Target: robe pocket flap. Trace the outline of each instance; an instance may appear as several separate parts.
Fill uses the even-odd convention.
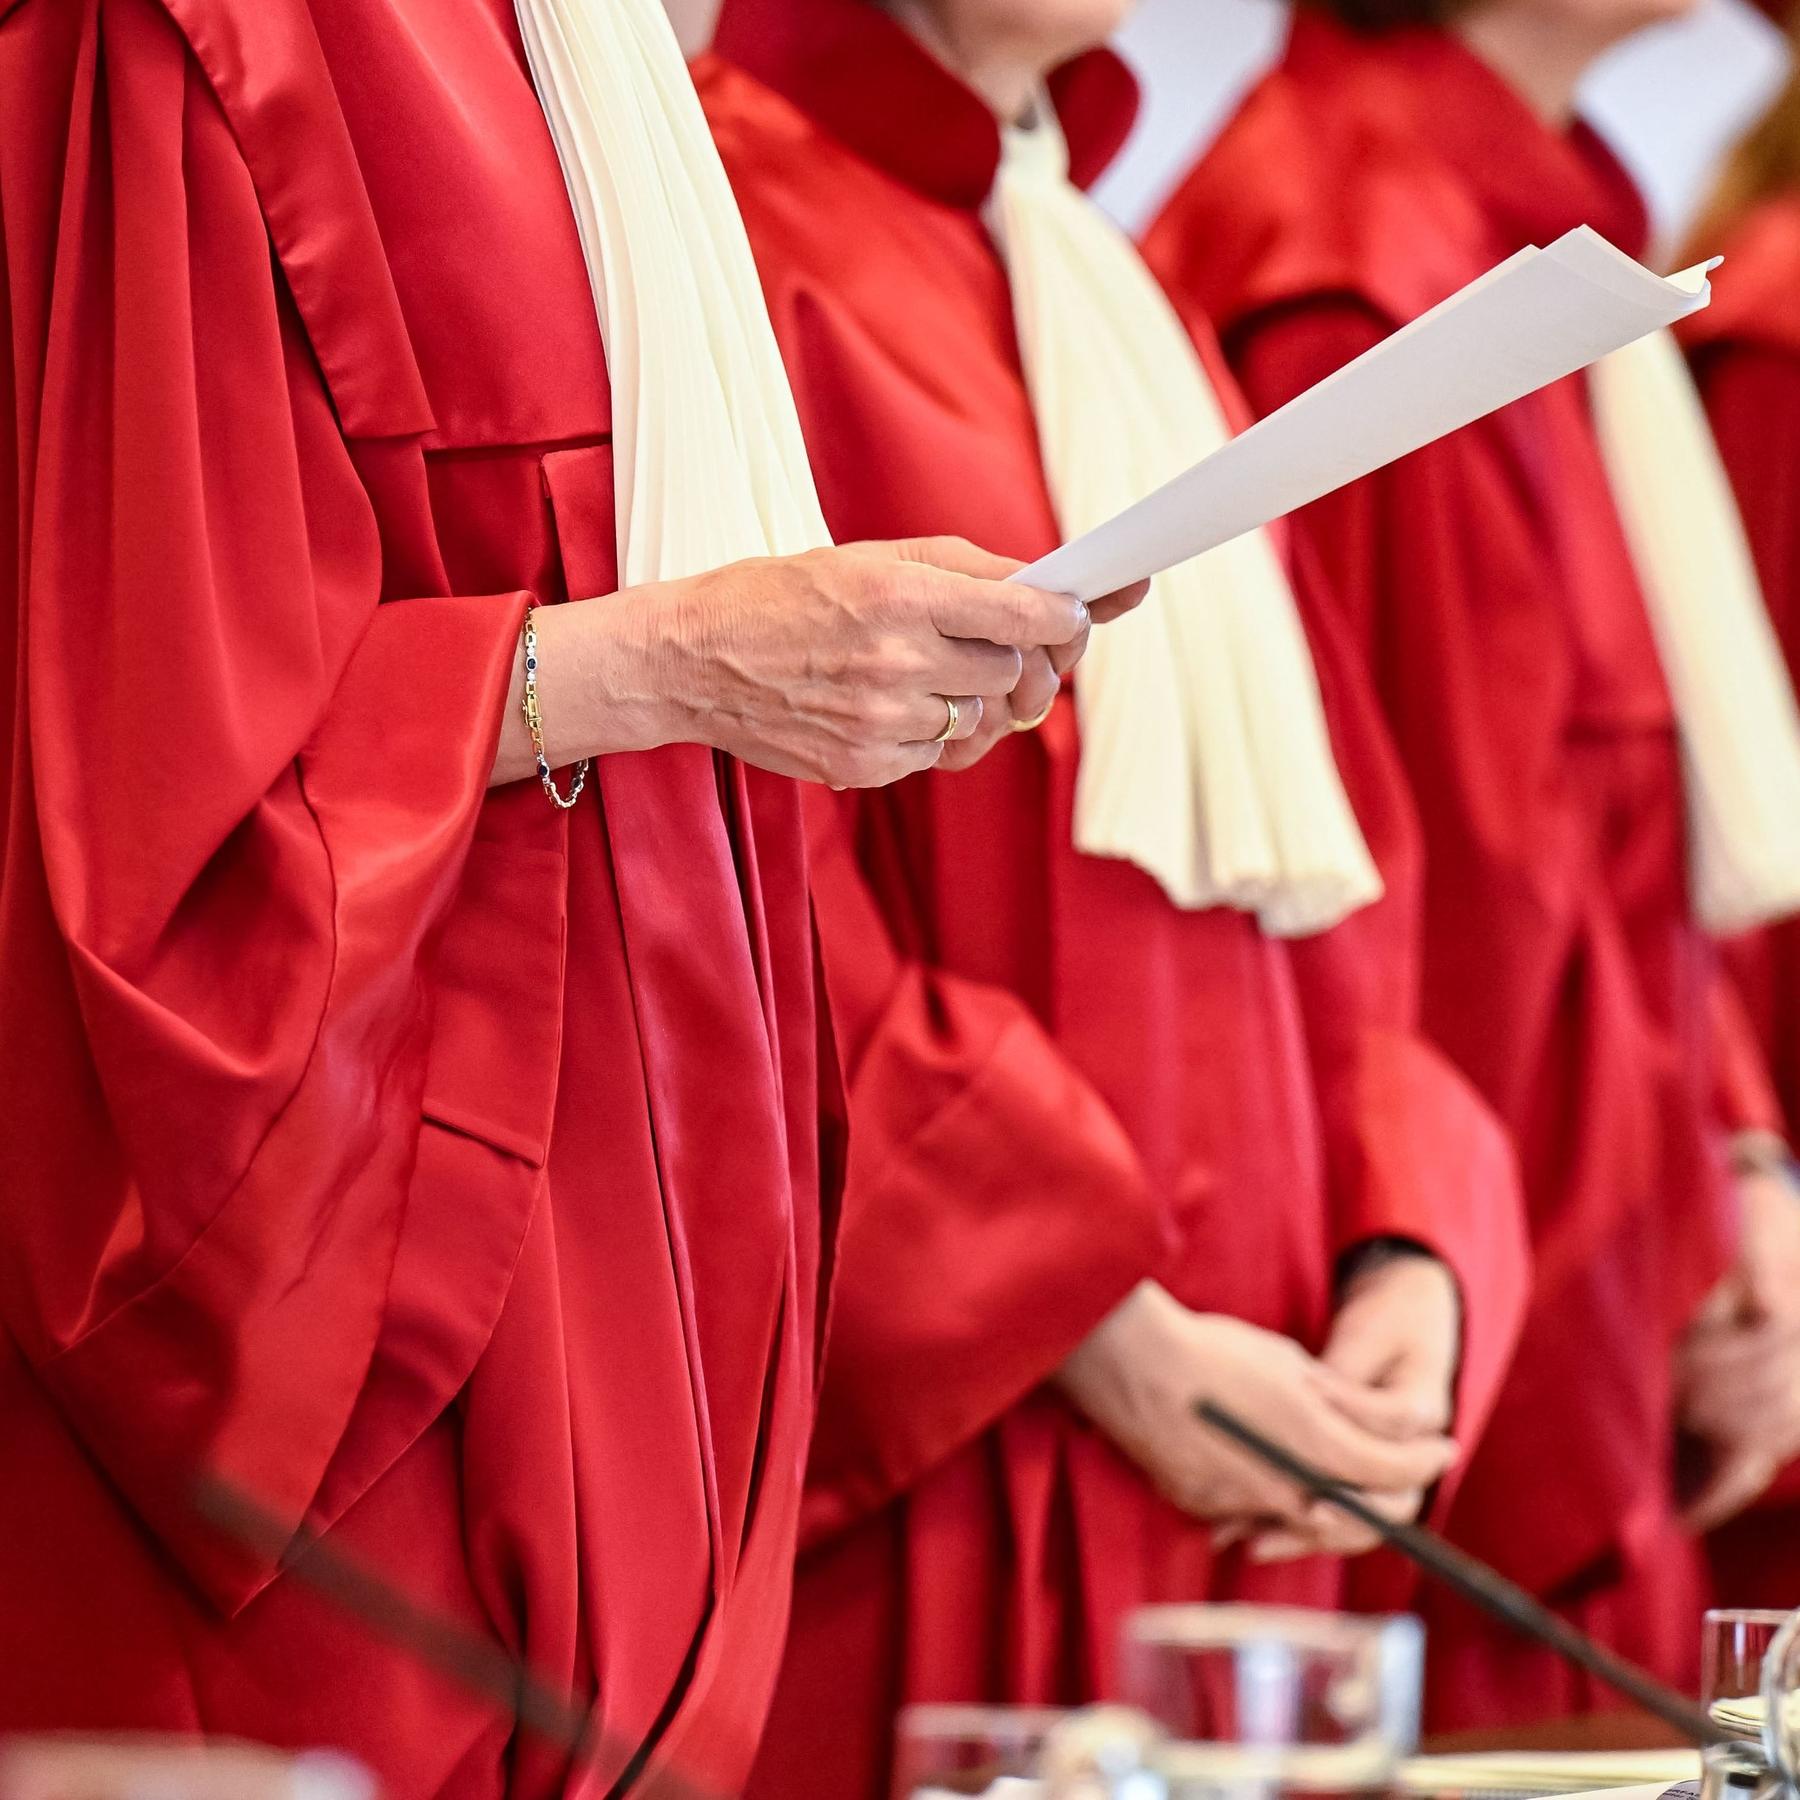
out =
[[[542,477],[551,508],[568,596],[575,600],[614,593],[618,585],[617,533],[613,451],[609,443],[548,452],[541,461]]]
[[[483,835],[472,846],[458,899],[446,926],[433,967],[433,1026],[423,1105],[424,1117],[541,1167],[547,1156],[556,1099],[560,1054],[566,926],[567,859],[562,851]]]

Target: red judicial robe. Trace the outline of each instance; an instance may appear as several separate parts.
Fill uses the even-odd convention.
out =
[[[1508,1147],[1472,1093],[1411,1033],[1405,942],[1412,868],[1404,806],[1369,708],[1334,688],[1333,718],[1396,896],[1325,943],[1284,947],[1241,912],[1179,912],[1138,868],[1072,851],[1076,730],[1070,702],[967,773],[905,782],[884,796],[817,796],[807,815],[826,972],[850,1087],[851,1169],[789,1655],[752,1793],[778,1800],[885,1795],[893,1709],[909,1700],[1080,1701],[1110,1690],[1121,1615],[1147,1600],[1253,1594],[1331,1604],[1342,1590],[1335,1566],[1214,1567],[1208,1528],[1184,1518],[1044,1384],[1063,1359],[1140,1277],[1157,1276],[1190,1308],[1229,1312],[1318,1346],[1330,1316],[1334,1259],[1350,1243],[1386,1231],[1425,1240],[1451,1261],[1471,1302],[1462,1399],[1472,1428],[1508,1348],[1524,1261]],[[978,214],[996,168],[999,132],[988,109],[867,0],[729,0],[699,87],[743,208],[838,536],[951,530],[1028,558],[1058,541],[1014,339],[1008,286]],[[1100,54],[1064,70],[1056,87],[1079,175],[1092,176],[1124,135],[1136,98],[1121,64]]]
[[[1771,615],[1794,674],[1800,679],[1800,193],[1765,201],[1719,248],[1728,255],[1711,306],[1691,321],[1685,334],[1720,449],[1734,483]],[[1795,1464],[1752,1511],[1713,1535],[1709,1546],[1721,1603],[1800,1607],[1800,1464]],[[1734,942],[1727,954],[1772,1068],[1791,1135],[1800,1128],[1800,926],[1788,923]]]
[[[1670,703],[1578,377],[1422,451],[1300,515],[1332,578],[1329,589],[1364,648],[1412,780],[1426,835],[1424,1015],[1429,1030],[1516,1133],[1525,1173],[1537,1272],[1532,1312],[1513,1371],[1449,1516],[1453,1536],[1672,1678],[1689,1674],[1697,1646],[1698,1573],[1672,1513],[1671,1348],[1729,1258],[1734,1229],[1720,1157],[1722,1115],[1744,1124],[1768,1115],[1755,1081],[1724,1094],[1722,986],[1687,901],[1681,773]],[[1644,215],[1622,171],[1587,131],[1556,135],[1451,35],[1420,30],[1362,39],[1303,9],[1286,53],[1175,196],[1148,239],[1152,263],[1213,317],[1254,404],[1272,409],[1513,251],[1586,221],[1629,250],[1642,244]],[[1429,1592],[1433,1725],[1487,1724],[1617,1703],[1556,1663]]]
[[[794,788],[687,747],[602,762],[599,801],[559,814],[533,783],[485,788],[524,604],[613,587],[614,530],[607,374],[558,162],[517,42],[511,0],[0,0],[1,597],[9,636],[0,955],[0,1389],[0,1727],[216,1730],[357,1752],[395,1795],[557,1793],[562,1761],[208,1528],[190,1504],[195,1475],[210,1468],[513,1649],[619,1739],[735,1793],[759,1733],[787,1608],[821,1269],[815,972]]]

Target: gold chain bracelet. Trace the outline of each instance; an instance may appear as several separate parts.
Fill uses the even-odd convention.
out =
[[[537,641],[535,625],[536,607],[527,606],[523,630],[524,674],[523,709],[535,757],[537,772],[544,791],[553,804],[563,810],[571,809],[579,799],[588,775],[591,759],[584,756],[576,766],[572,786],[566,796],[559,792],[546,755],[542,732],[542,721],[537,689]]]

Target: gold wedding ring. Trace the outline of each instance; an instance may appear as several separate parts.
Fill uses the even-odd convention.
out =
[[[1060,691],[1053,693],[1050,700],[1036,716],[1030,719],[1012,721],[1010,729],[1014,732],[1027,732],[1036,730],[1045,722],[1054,708]]]
[[[950,696],[940,696],[944,701],[947,711],[947,720],[943,729],[932,742],[940,744],[947,742],[955,736],[960,722],[960,707],[957,699]]]

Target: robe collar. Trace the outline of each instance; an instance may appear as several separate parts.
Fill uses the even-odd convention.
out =
[[[713,45],[714,52],[770,87],[851,149],[907,186],[948,205],[974,211],[985,201],[1000,163],[1000,126],[988,105],[872,0],[725,0]],[[1101,48],[1073,59],[1053,73],[1048,86],[1070,149],[1071,178],[1084,187],[1094,181],[1121,148],[1137,114],[1138,86],[1121,59]]]
[[[1546,125],[1506,81],[1453,34],[1439,29],[1409,28],[1376,35],[1355,34],[1309,5],[1298,10],[1286,65],[1300,80],[1332,85],[1348,80],[1370,80],[1390,87],[1392,103],[1406,110],[1428,152],[1455,169],[1511,252],[1528,244],[1545,245],[1584,222],[1634,257],[1645,254],[1651,231],[1644,202],[1624,165],[1591,127],[1581,121],[1565,132]]]

